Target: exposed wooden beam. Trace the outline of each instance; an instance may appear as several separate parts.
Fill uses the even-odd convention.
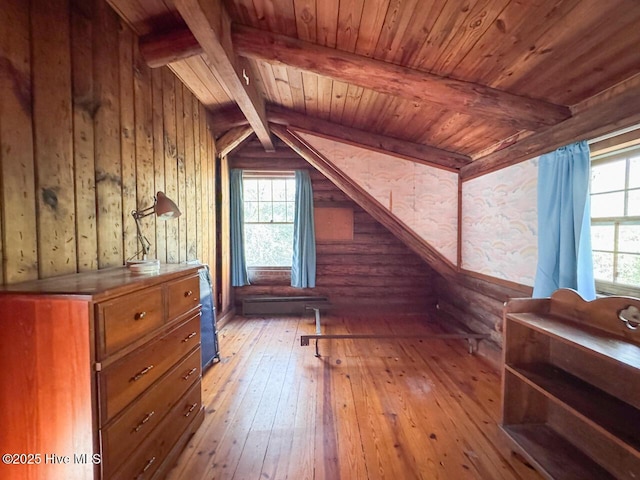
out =
[[[247,125],[248,121],[240,109],[235,105],[231,105],[231,106],[214,110],[208,112],[209,126],[214,137],[218,138],[226,132],[235,127]]]
[[[511,146],[490,154],[471,163],[460,170],[461,179],[467,180],[526,160],[551,151],[576,141],[592,139],[640,123],[640,74],[611,88],[574,107],[574,116],[541,132],[528,136]]]
[[[307,144],[293,132],[283,126],[273,124],[272,129],[273,133],[310,164],[325,176],[375,219],[387,228],[399,239],[424,260],[439,273],[445,276],[453,278],[456,274],[456,270],[452,263],[450,262],[437,251],[381,205],[367,192],[339,170],[325,157]]]
[[[523,97],[481,85],[440,76],[396,65],[366,57],[239,25],[234,25],[232,37],[234,47],[237,53],[246,57],[291,66],[383,93],[439,105],[450,110],[499,121],[510,125],[519,130],[536,130],[544,126],[553,125],[569,117],[571,113],[568,107],[551,104],[544,101]]]
[[[228,92],[229,96],[235,100],[266,150],[273,151],[274,149],[265,115],[264,100],[256,89],[254,81],[245,82],[241,79],[244,75],[236,70],[239,64],[236,58],[231,44],[230,31],[231,22],[229,16],[220,0],[213,1],[199,0],[174,0],[174,4],[178,11],[201,46],[212,68],[218,75],[222,85]]]
[[[230,130],[219,139],[216,143],[218,151],[218,155],[221,157],[226,156],[239,146],[253,133],[253,129],[249,126],[239,126]]]
[[[203,50],[198,41],[186,25],[185,27],[160,34],[152,34],[139,38],[139,49],[148,66],[152,68],[157,68],[179,60],[202,54]]]
[[[469,157],[433,147],[375,134],[295,112],[278,106],[267,105],[267,117],[270,122],[292,127],[293,129],[306,132],[359,147],[383,153],[389,154],[419,163],[455,171],[471,162]],[[211,112],[210,121],[214,135],[218,136],[231,128],[247,124],[246,120],[235,106]]]
[[[348,127],[318,118],[308,116],[279,107],[268,105],[267,110],[267,116],[270,122],[286,125],[331,139],[363,148],[383,153],[390,153],[408,160],[437,167],[456,171],[461,167],[470,163],[470,158],[459,154],[432,147],[384,136],[361,130]]]

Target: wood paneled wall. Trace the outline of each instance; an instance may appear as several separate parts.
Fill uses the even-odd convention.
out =
[[[204,108],[167,68],[150,70],[140,56],[134,34],[102,0],[0,0],[0,212],[2,264],[0,284],[121,265],[139,251],[132,210],[151,206],[156,191],[163,191],[179,205],[183,215],[176,221],[157,221],[153,215],[142,220],[144,233],[152,243],[151,256],[169,264],[198,259],[215,267],[215,145],[210,133]]]
[[[435,283],[441,279],[431,268],[320,173],[314,170],[294,152],[278,140],[275,153],[268,154],[254,141],[250,141],[231,155],[230,160],[231,168],[262,169],[292,169],[303,168],[310,169],[315,207],[343,207],[352,208],[354,212],[354,237],[352,241],[317,242],[317,268],[316,289],[298,289],[283,285],[255,285],[235,288],[235,300],[238,305],[244,296],[260,294],[286,295],[307,294],[328,296],[333,304],[339,307],[359,310],[376,309],[393,309],[404,312],[423,312],[434,307],[436,296]]]

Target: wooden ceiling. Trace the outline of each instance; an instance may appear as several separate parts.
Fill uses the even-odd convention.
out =
[[[633,0],[225,0],[107,0],[140,37],[141,48],[151,66],[167,64],[211,111],[217,137],[248,123],[266,148],[271,148],[269,122],[285,124],[459,170],[465,179],[582,138],[591,138],[640,122],[640,2]]]

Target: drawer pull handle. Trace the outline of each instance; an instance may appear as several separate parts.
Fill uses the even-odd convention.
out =
[[[149,365],[138,373],[133,377],[132,376],[131,381],[136,381],[146,374],[152,369],[155,367],[153,365]]]
[[[193,294],[192,290],[189,290],[185,292],[184,295],[185,297],[189,297]]]
[[[134,431],[137,432],[148,422],[155,413],[155,411],[152,411],[146,415],[139,424],[135,427]]]
[[[197,333],[195,332],[193,332],[188,335],[188,336],[184,338],[182,342],[186,342],[197,335]]]
[[[141,473],[145,473],[151,466],[155,461],[156,459],[155,455],[154,457],[153,457],[149,460],[143,469]]]
[[[137,312],[134,316],[135,321],[136,320],[140,320],[145,318],[147,314],[146,310],[141,312]]]
[[[194,367],[182,378],[185,380],[186,380],[193,374],[198,370],[196,369],[198,368]]]
[[[191,405],[189,409],[185,414],[184,416],[186,417],[190,416],[191,413],[197,408],[198,404],[199,403],[195,403]]]

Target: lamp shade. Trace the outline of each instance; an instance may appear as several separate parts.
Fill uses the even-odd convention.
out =
[[[163,192],[159,191],[156,196],[155,211],[156,214],[159,219],[166,220],[179,217],[181,213],[178,207],[175,202],[168,198]]]

